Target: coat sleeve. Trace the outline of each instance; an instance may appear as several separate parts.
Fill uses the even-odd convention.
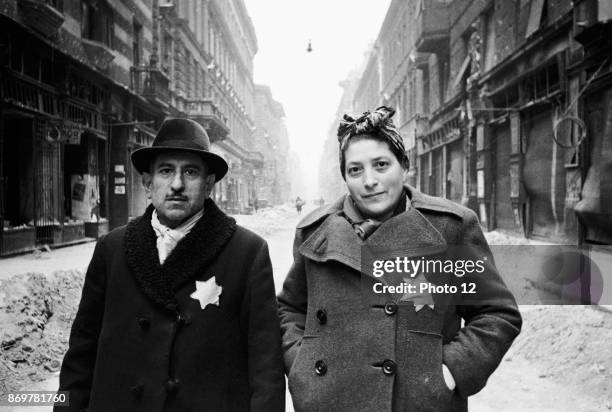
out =
[[[248,319],[248,356],[249,382],[251,389],[251,411],[285,411],[285,384],[283,372],[279,322],[272,269],[267,244],[263,241],[251,267],[245,304],[243,310],[248,311],[245,315]]]
[[[302,244],[303,236],[302,229],[297,229],[293,247],[293,255],[294,261],[285,279],[282,290],[278,297],[282,339],[282,347],[284,356],[285,370],[288,375],[289,373],[300,347],[305,328],[308,296],[307,295],[307,284],[304,257],[299,253],[298,248]]]
[[[521,329],[522,320],[514,297],[505,284],[495,267],[492,254],[481,229],[475,213],[469,210],[464,217],[462,234],[460,240],[462,244],[458,246],[462,259],[484,260],[484,272],[473,276],[464,275],[460,282],[476,282],[477,293],[474,298],[469,295],[460,295],[457,312],[465,321],[465,325],[450,342],[444,346],[444,362],[450,370],[456,382],[459,394],[465,397],[475,394],[484,387],[488,378],[495,370]]]
[[[104,311],[106,275],[106,269],[104,237],[97,244],[86,273],[80,303],[70,333],[68,349],[62,363],[59,380],[59,391],[69,391],[69,407],[55,407],[53,411],[81,411],[88,407],[99,337]]]

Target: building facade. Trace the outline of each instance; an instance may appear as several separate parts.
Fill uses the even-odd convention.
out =
[[[290,192],[290,186],[288,168],[289,145],[287,129],[284,121],[285,113],[282,105],[275,100],[269,87],[262,85],[256,85],[254,94],[255,108],[255,119],[256,129],[252,140],[253,150],[263,154],[265,166],[257,176],[257,187],[258,205],[276,205],[281,204],[289,200]]]
[[[250,142],[255,129],[254,112],[253,57],[258,49],[255,32],[242,0],[190,0],[175,2],[131,0],[0,0],[0,227],[0,254],[4,255],[32,249],[44,244],[68,244],[86,237],[96,237],[142,213],[148,203],[137,172],[131,167],[130,153],[137,148],[151,144],[156,130],[166,117],[184,117],[196,120],[205,127],[212,141],[212,150],[224,156],[230,165],[228,176],[214,188],[213,198],[228,212],[249,212],[253,199],[254,171],[264,168],[263,155],[251,149]]]
[[[610,213],[605,202],[612,194],[606,172],[612,159],[608,149],[606,130],[610,66],[606,60],[610,50],[605,40],[612,14],[610,3],[598,1],[540,0],[503,1],[499,0],[424,0],[403,2],[394,0],[391,4],[355,98],[355,107],[370,108],[383,103],[397,108],[396,120],[404,138],[411,162],[411,182],[424,192],[465,204],[477,212],[484,226],[524,236],[564,243],[609,243],[612,231]]]

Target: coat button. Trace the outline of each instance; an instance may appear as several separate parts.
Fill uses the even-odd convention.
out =
[[[172,393],[176,392],[179,386],[179,380],[175,378],[176,379],[170,379],[166,382],[165,386],[166,390],[168,393]]]
[[[322,325],[326,324],[327,320],[327,314],[325,310],[323,309],[319,309],[316,313],[316,318],[317,318],[319,323]]]
[[[191,316],[187,314],[179,314],[178,316],[177,314],[176,321],[180,326],[192,324],[191,323]]]
[[[143,385],[141,384],[137,384],[130,388],[131,395],[132,394],[135,398],[140,399],[142,398],[143,389]]]
[[[142,330],[145,330],[149,329],[150,325],[150,323],[149,319],[142,317],[140,318],[138,318],[137,321],[139,325]]]
[[[395,315],[396,314],[398,309],[396,304],[392,303],[387,303],[384,307],[384,311],[386,315],[391,316]]]
[[[393,361],[388,359],[384,361],[382,365],[383,373],[387,375],[393,375],[396,373],[397,367],[396,363]]]
[[[326,363],[322,360],[318,360],[315,364],[315,373],[320,376],[321,376],[325,375],[327,371],[327,367]]]

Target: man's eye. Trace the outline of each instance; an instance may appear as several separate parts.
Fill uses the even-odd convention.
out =
[[[189,177],[194,177],[199,175],[199,171],[195,169],[186,169],[185,171],[185,175]]]
[[[172,169],[168,168],[163,168],[158,170],[158,173],[162,175],[170,175],[168,174],[172,173]]]

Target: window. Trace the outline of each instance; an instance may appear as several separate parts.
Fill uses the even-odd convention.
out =
[[[429,114],[430,106],[430,87],[429,70],[429,66],[421,66],[422,73],[423,85],[423,93],[422,110],[423,114]]]
[[[525,38],[528,38],[547,22],[547,0],[533,0],[531,3],[528,24],[527,29],[525,34]]]
[[[162,63],[162,70],[167,73],[169,73],[171,68],[172,60],[172,37],[167,33],[165,33],[163,38]]]
[[[486,72],[490,70],[495,64],[496,60],[495,56],[496,52],[495,47],[495,26],[493,18],[493,10],[491,10],[483,16],[485,38],[485,42],[484,71]]]
[[[133,66],[139,66],[141,61],[142,53],[142,26],[135,19],[133,22],[133,47],[132,52],[133,50]]]
[[[114,27],[113,20],[113,14],[110,8],[105,2],[99,1],[95,2],[90,0],[82,0],[81,5],[81,37],[102,43],[111,48],[113,44]]]
[[[438,62],[439,86],[439,103],[441,107],[444,104],[446,91],[448,82],[449,72],[449,55],[440,55]]]

